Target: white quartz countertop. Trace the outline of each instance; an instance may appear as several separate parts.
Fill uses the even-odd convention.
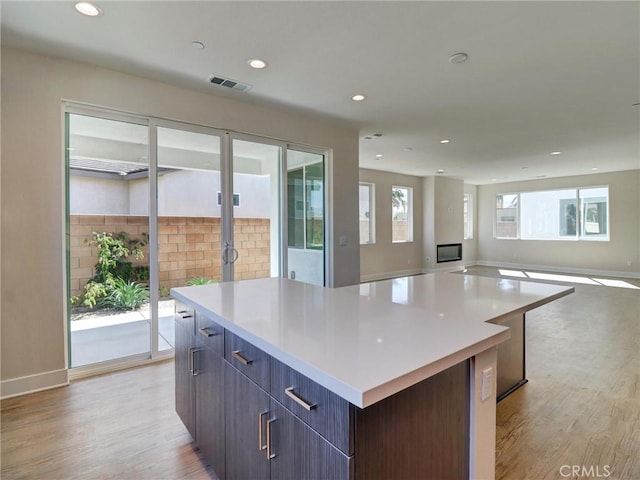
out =
[[[572,288],[545,284],[444,273],[439,273],[333,289],[325,288],[281,278],[269,278],[171,289],[173,296],[214,319],[222,326],[362,409],[510,338],[506,327],[488,323],[506,315],[531,309],[572,292]]]

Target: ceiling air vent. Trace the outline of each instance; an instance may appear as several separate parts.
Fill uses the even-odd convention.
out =
[[[216,75],[214,75],[209,79],[212,84],[233,89],[238,90],[242,92],[246,92],[251,89],[251,85],[246,84],[233,80]]]

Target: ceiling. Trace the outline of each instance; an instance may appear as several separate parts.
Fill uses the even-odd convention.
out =
[[[90,19],[76,12],[72,2],[1,1],[2,44],[88,62],[217,95],[314,113],[360,130],[360,167],[422,176],[440,174],[478,184],[627,170],[640,168],[640,107],[631,106],[640,101],[640,2],[398,2],[394,1],[314,2],[169,2],[131,2],[96,1],[104,15]],[[215,74],[253,86],[247,93],[212,85],[208,79]],[[252,58],[265,59],[270,66],[262,70],[251,69],[246,62]],[[447,60],[458,51],[468,53],[469,60],[456,65]],[[358,92],[368,97],[360,103],[350,100]],[[203,42],[205,49],[193,49],[192,41]]]

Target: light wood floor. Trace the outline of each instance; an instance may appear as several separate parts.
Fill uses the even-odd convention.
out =
[[[496,478],[512,480],[533,479],[596,478],[596,466],[602,479],[607,471],[612,472],[611,479],[640,480],[640,290],[582,285],[576,285],[576,293],[527,314],[527,368],[529,383],[500,403],[497,409],[497,453]],[[200,459],[187,432],[174,412],[173,381],[173,362],[154,365],[77,381],[68,387],[2,401],[1,450],[1,479],[58,480],[76,479],[89,480],[129,479],[134,480],[208,480],[214,477]],[[562,465],[592,467],[591,476],[563,477]],[[473,267],[469,273],[496,276],[498,270],[485,267]],[[627,282],[640,286],[636,279]]]

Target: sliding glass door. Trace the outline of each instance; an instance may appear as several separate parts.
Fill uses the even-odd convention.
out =
[[[150,354],[151,319],[149,306],[149,156],[148,126],[133,119],[127,121],[69,113],[66,117],[67,211],[67,245],[68,251],[67,284],[69,296],[69,323],[70,367],[81,367],[120,358]]]
[[[175,122],[117,114],[80,107],[70,107],[66,115],[67,231],[67,270],[69,337],[69,365],[80,375],[170,356],[174,345],[173,305],[170,288],[219,282],[282,276],[324,286],[324,203],[324,154],[288,147],[282,142]]]

